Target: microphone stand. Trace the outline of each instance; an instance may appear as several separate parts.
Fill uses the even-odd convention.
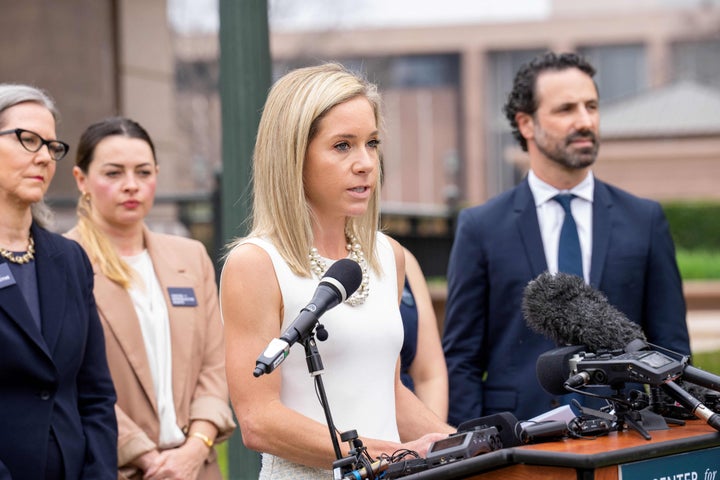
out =
[[[616,431],[622,431],[626,426],[630,430],[634,430],[646,440],[652,440],[648,430],[664,430],[669,428],[668,423],[684,424],[684,422],[666,418],[652,411],[649,406],[649,402],[644,393],[632,390],[626,399],[621,393],[623,386],[614,384],[615,394],[606,399],[610,405],[599,410],[581,406],[578,402],[577,406],[582,414],[609,420],[613,423]],[[573,389],[576,393],[587,394],[579,390]]]
[[[351,448],[348,456],[343,457],[337,436],[335,427],[321,374],[325,370],[318,350],[313,330],[302,341],[305,351],[307,364],[309,373],[314,379],[318,395],[323,409],[330,435],[336,459],[333,464],[334,479],[355,478],[376,478],[373,467],[378,468],[386,465],[373,465],[368,459],[367,450],[359,439],[355,430],[346,431],[341,434],[341,439],[348,442]],[[324,341],[329,335],[322,324],[318,324],[316,328],[318,339]]]
[[[342,455],[337,437],[335,433],[336,429],[333,420],[321,375],[324,369],[323,364],[312,331],[303,341],[306,357],[306,361],[310,375],[314,378],[317,390],[325,416],[333,446],[334,451],[337,459],[341,459]]]

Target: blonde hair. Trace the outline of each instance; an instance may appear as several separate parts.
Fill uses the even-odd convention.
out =
[[[92,220],[90,214],[91,208],[90,197],[86,195],[81,195],[78,201],[76,212],[78,217],[77,230],[80,242],[87,253],[90,259],[107,278],[127,290],[131,285],[132,281],[135,276],[134,272],[128,263],[124,261],[105,234],[101,232]]]
[[[249,236],[269,237],[296,275],[311,276],[308,253],[312,245],[312,212],[305,196],[303,181],[303,169],[309,143],[317,133],[320,121],[333,107],[358,97],[365,97],[372,105],[378,130],[382,127],[381,102],[376,86],[335,63],[297,69],[280,78],[270,90],[260,121],[254,152],[253,177],[254,194],[251,231]],[[356,236],[371,267],[379,273],[380,266],[375,254],[375,236],[379,226],[379,208],[380,190],[379,179],[365,215],[347,220],[346,230]],[[232,248],[242,240],[238,238],[227,247]]]
[[[107,278],[126,289],[129,288],[135,276],[134,271],[130,265],[122,259],[106,235],[96,226],[91,216],[91,198],[87,195],[81,194],[77,206],[77,212],[78,220],[77,229],[80,241],[91,260]],[[118,136],[143,140],[150,146],[155,163],[157,164],[155,148],[151,138],[146,130],[138,123],[126,117],[109,117],[91,125],[82,133],[78,146],[75,165],[86,175],[93,160],[95,151],[99,143],[107,137]]]

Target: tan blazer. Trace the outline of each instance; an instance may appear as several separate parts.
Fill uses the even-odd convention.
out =
[[[145,243],[166,300],[169,315],[171,336],[173,397],[179,427],[187,434],[191,421],[197,419],[211,421],[219,430],[218,440],[224,440],[231,434],[235,426],[230,407],[224,367],[224,343],[214,268],[204,246],[198,241],[176,236],[154,233],[145,228]],[[156,448],[159,435],[159,422],[153,384],[139,323],[130,295],[126,290],[106,277],[93,265],[95,272],[94,294],[104,330],[108,361],[118,396],[116,410],[118,421],[118,462],[124,475],[128,463],[139,455]],[[198,306],[175,306],[170,298],[168,288],[192,288]],[[198,478],[220,478],[213,451],[205,470]],[[73,229],[65,235],[79,242],[78,229]],[[127,471],[126,478],[132,478],[131,472]]]

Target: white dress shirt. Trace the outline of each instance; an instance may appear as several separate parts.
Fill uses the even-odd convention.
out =
[[[560,190],[542,181],[530,170],[528,174],[528,183],[534,198],[547,265],[550,273],[556,273],[558,269],[558,257],[559,239],[565,213],[562,206],[552,198],[559,193],[570,193],[576,196],[571,203],[571,210],[577,227],[582,255],[583,273],[585,282],[589,283],[591,263],[592,243],[592,208],[594,188],[594,178],[591,170],[582,182],[569,190]]]
[[[150,369],[154,383],[154,387],[160,423],[159,446],[163,448],[169,448],[181,445],[186,438],[177,424],[172,387],[172,354],[168,311],[164,296],[156,275],[148,251],[144,250],[141,254],[135,256],[123,258],[135,271],[141,281],[134,280],[129,290],[140,324]]]

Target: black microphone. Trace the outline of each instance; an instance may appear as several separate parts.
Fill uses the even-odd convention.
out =
[[[714,428],[720,431],[720,415],[714,413],[672,381],[686,370],[686,357],[678,361],[658,352],[647,351],[648,345],[640,326],[630,321],[619,311],[610,305],[603,294],[586,284],[580,277],[563,273],[550,274],[546,272],[527,284],[521,306],[529,328],[561,344],[576,346],[547,352],[539,357],[536,365],[539,380],[548,393],[567,393],[569,386],[574,388],[588,384],[609,385],[626,380],[659,385],[678,402]],[[689,374],[696,381],[712,380],[713,375],[692,367]],[[585,345],[592,354],[577,350],[578,345]],[[562,386],[551,383],[564,376]]]
[[[522,444],[517,431],[520,423],[514,415],[510,412],[499,412],[501,413],[492,414],[482,417],[467,420],[459,424],[456,432],[461,433],[493,427],[497,429],[503,447],[507,448],[518,446]]]
[[[707,407],[702,402],[673,382],[668,382],[660,386],[665,393],[689,410],[695,416],[705,421],[716,430],[720,431],[720,416]]]
[[[559,420],[551,420],[535,422],[520,422],[511,412],[502,412],[464,421],[457,427],[457,432],[461,433],[480,430],[493,427],[497,430],[503,448],[513,447],[525,444],[556,440],[565,437],[569,432],[567,423]]]
[[[561,439],[568,436],[569,432],[568,424],[560,420],[545,420],[547,421],[525,423],[522,427],[519,433],[520,441],[525,444],[536,443],[547,441],[553,441]]]
[[[720,376],[713,374],[690,365],[685,365],[683,372],[682,378],[689,382],[720,393]]]
[[[581,346],[564,346],[542,353],[538,358],[536,362],[536,374],[539,382],[545,391],[552,395],[564,395],[568,393],[567,385],[576,388],[586,385],[590,380],[589,376],[586,378],[583,373],[579,373],[571,377],[575,368],[571,366],[571,362],[585,352],[585,347]]]
[[[522,309],[528,327],[561,345],[585,345],[591,351],[624,349],[631,341],[638,339],[645,341],[645,336],[640,326],[626,318],[626,316],[610,304],[604,294],[586,284],[580,277],[564,273],[551,274],[546,272],[540,275],[526,286],[522,302]]]
[[[274,338],[268,345],[263,353],[258,357],[253,374],[256,377],[270,373],[282,363],[289,353],[290,347],[298,341],[304,339],[312,332],[320,317],[328,310],[343,302],[358,289],[362,280],[362,270],[358,263],[349,259],[342,259],[337,261],[330,267],[322,278],[312,298],[278,340]]]
[[[546,272],[540,275],[526,286],[523,299],[522,306],[527,325],[534,331],[543,335],[561,345],[585,345],[591,353],[606,350],[615,350],[636,351],[649,348],[646,338],[640,326],[628,319],[625,315],[610,304],[604,294],[586,284],[580,277],[564,273],[551,274]],[[702,370],[683,362],[682,379],[720,393],[720,376]]]

